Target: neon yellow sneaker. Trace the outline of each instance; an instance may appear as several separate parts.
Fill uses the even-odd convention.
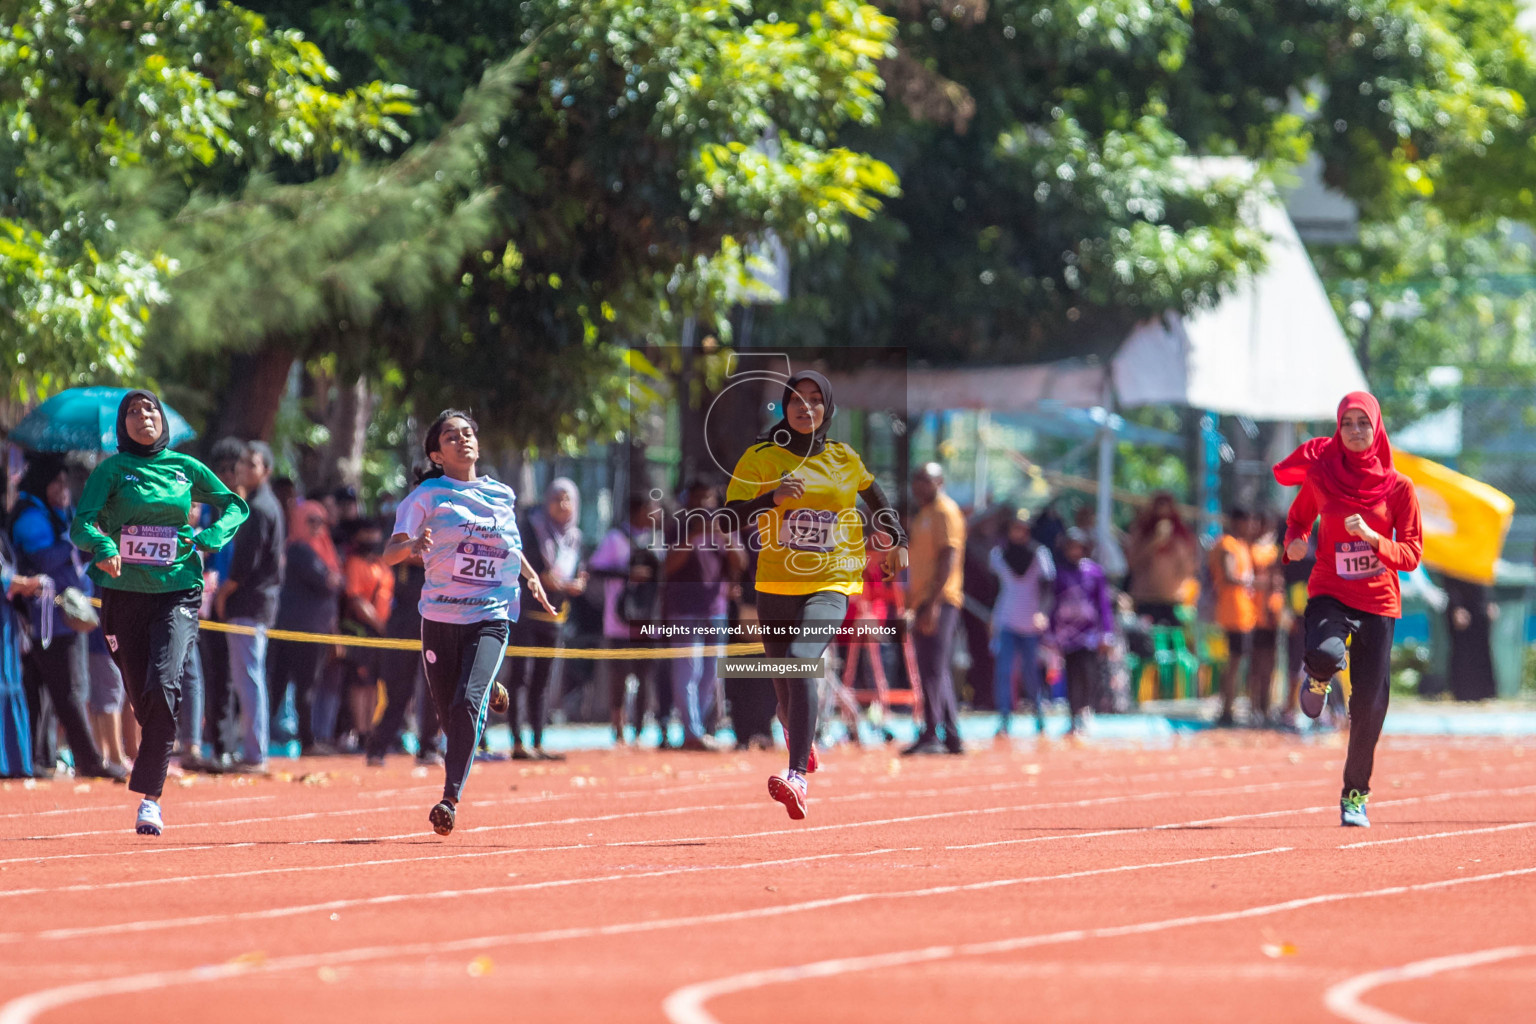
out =
[[[1348,795],[1343,797],[1340,802],[1341,812],[1341,825],[1348,827],[1358,827],[1369,828],[1370,824],[1366,809],[1369,794],[1355,790],[1351,790]]]

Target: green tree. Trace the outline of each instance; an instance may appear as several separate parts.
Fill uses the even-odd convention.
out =
[[[904,187],[881,221],[856,227],[851,244],[797,254],[794,302],[778,313],[769,333],[850,343],[900,344],[933,361],[1042,359],[1114,348],[1130,322],[1149,314],[1211,303],[1238,271],[1260,262],[1263,242],[1243,218],[1244,202],[1313,150],[1323,158],[1326,178],[1360,204],[1368,220],[1390,218],[1427,199],[1460,217],[1528,209],[1530,202],[1527,104],[1533,64],[1510,3],[1465,4],[1442,0],[1290,0],[1245,5],[1214,0],[894,0],[900,56],[885,66],[891,108],[877,127],[848,136],[848,142],[890,162]],[[1215,176],[1199,156],[1245,156],[1258,173]]]
[[[169,299],[177,266],[172,256],[127,238],[137,205],[124,199],[153,193],[157,202],[173,206],[193,191],[226,192],[257,170],[290,177],[313,176],[367,152],[390,151],[406,137],[400,118],[412,112],[408,89],[375,81],[360,81],[340,90],[321,52],[295,31],[272,31],[259,16],[231,4],[206,5],[194,0],[107,0],[77,5],[0,0],[0,357],[13,395],[52,390],[81,379],[132,374],[154,310]]]
[[[1460,223],[1426,202],[1390,220],[1365,224],[1357,245],[1318,247],[1314,256],[1340,317],[1355,340],[1359,359],[1390,423],[1405,423],[1442,407],[1454,398],[1454,391],[1437,391],[1426,384],[1428,371],[1441,366],[1457,367],[1467,387],[1514,387],[1536,383],[1536,258],[1530,228],[1505,218]]]
[[[419,294],[397,295],[379,287],[380,301],[340,312],[332,304],[240,303],[251,312],[239,333],[276,365],[337,350],[360,371],[381,363],[396,365],[422,408],[450,401],[474,406],[485,426],[526,445],[570,444],[612,434],[622,423],[625,343],[672,339],[686,316],[712,318],[754,290],[752,244],[768,232],[813,246],[846,237],[848,223],[870,217],[897,185],[886,164],[836,143],[845,125],[874,123],[880,110],[878,61],[888,54],[892,23],[872,7],[849,0],[805,0],[748,6],[733,0],[587,3],[576,13],[559,0],[532,0],[514,7],[492,2],[355,4],[336,0],[324,4],[268,3],[256,8],[318,40],[343,69],[343,85],[394,75],[420,93],[416,131],[429,138],[455,117],[470,81],[523,47],[536,74],[483,152],[476,184],[493,196],[486,211],[492,229],[445,274],[421,275]],[[226,295],[259,294],[274,275],[320,281],[335,257],[325,245],[305,246],[320,222],[288,215],[292,230],[244,286],[237,267],[226,277]],[[361,210],[342,203],[330,232],[351,234]],[[324,182],[295,189],[296,209]]]

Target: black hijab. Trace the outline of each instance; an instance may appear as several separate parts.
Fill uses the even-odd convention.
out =
[[[116,433],[119,452],[144,457],[151,457],[165,450],[168,446],[170,430],[162,403],[154,393],[141,389],[132,389],[125,394],[119,405],[116,421]],[[143,445],[133,439],[127,429],[127,417],[130,404],[139,397],[145,397],[152,402],[160,414],[162,425],[160,434],[152,445]]]
[[[1005,534],[1002,550],[1004,561],[1012,572],[1019,576],[1026,575],[1034,564],[1040,545],[1032,537],[1021,544],[1015,543],[1011,538],[1012,521],[1010,521]],[[1029,520],[1026,512],[1015,517],[1016,520],[1028,524]]]
[[[830,381],[823,375],[815,371],[805,370],[794,374],[787,379],[781,403],[782,417],[759,437],[758,441],[769,441],[801,457],[816,456],[825,448],[826,436],[835,412],[835,405]],[[825,414],[821,427],[811,434],[798,433],[791,427],[787,418],[788,403],[800,400],[794,390],[797,384],[804,381],[810,381],[816,384],[823,397],[825,408]]]

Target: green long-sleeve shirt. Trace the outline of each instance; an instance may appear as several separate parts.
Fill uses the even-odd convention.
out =
[[[196,550],[215,551],[226,545],[249,514],[246,503],[223,485],[210,469],[192,457],[168,450],[149,458],[118,452],[98,465],[87,480],[71,530],[71,540],[91,558],[90,576],[100,587],[156,594],[189,589],[202,585],[202,564]],[[188,519],[193,501],[211,505],[221,512],[215,522],[195,535]],[[115,555],[122,557],[121,575],[113,579],[95,564]]]

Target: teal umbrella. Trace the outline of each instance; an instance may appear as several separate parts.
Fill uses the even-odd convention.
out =
[[[66,390],[50,398],[29,413],[8,436],[11,442],[34,451],[45,452],[90,451],[111,453],[117,451],[116,416],[119,405],[129,389],[110,387],[85,387]],[[197,435],[184,418],[162,402],[171,448],[193,439]]]

